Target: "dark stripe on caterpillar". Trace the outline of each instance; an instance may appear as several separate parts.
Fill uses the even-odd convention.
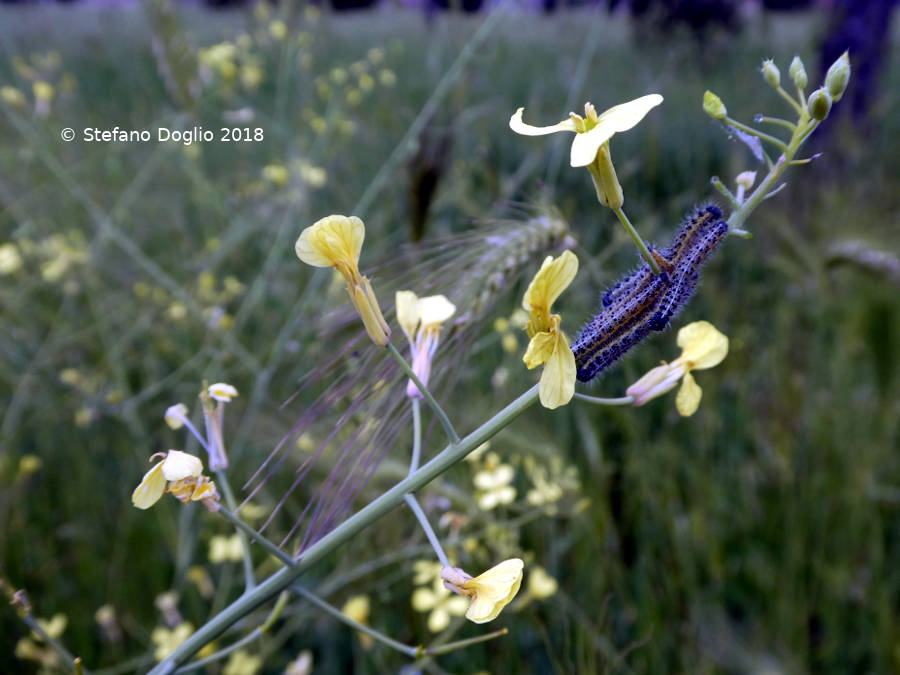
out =
[[[647,263],[628,275],[603,295],[601,312],[586,324],[577,337],[572,347],[577,367],[576,376],[579,381],[588,382],[654,331],[664,330],[670,321],[687,303],[695,290],[699,277],[699,270],[727,233],[728,229],[717,206],[707,205],[697,209],[683,222],[670,246],[662,251],[650,249],[662,272],[656,276]]]

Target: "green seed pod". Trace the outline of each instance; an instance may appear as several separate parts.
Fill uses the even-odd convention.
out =
[[[807,104],[807,109],[809,114],[812,118],[820,121],[825,119],[829,113],[832,103],[832,98],[825,88],[819,88],[810,95]]]
[[[715,120],[724,120],[727,115],[727,110],[721,99],[711,91],[707,90],[704,95],[702,107],[705,113]]]
[[[807,74],[804,65],[799,56],[795,56],[792,61],[789,68],[789,74],[792,80],[801,91],[806,88],[808,81]]]
[[[767,59],[762,63],[761,71],[768,84],[774,88],[778,88],[780,85],[780,72],[772,59]]]
[[[825,79],[825,87],[835,103],[840,100],[846,90],[851,74],[851,69],[848,54],[846,50],[831,66],[828,70]]]

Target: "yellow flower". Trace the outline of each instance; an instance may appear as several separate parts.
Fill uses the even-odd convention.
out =
[[[456,311],[456,307],[443,295],[418,298],[413,291],[397,291],[395,298],[397,319],[410,344],[412,359],[412,369],[421,382],[427,386],[430,375],[433,356],[438,346],[442,323],[450,318]],[[416,385],[411,379],[407,385],[406,395],[411,398],[424,398]]]
[[[0,100],[2,100],[6,103],[13,106],[20,107],[24,106],[25,102],[25,96],[17,89],[10,86],[0,87]]]
[[[225,383],[216,383],[209,386],[208,389],[209,396],[218,401],[229,402],[234,398],[238,396],[238,391],[232,385]]]
[[[162,661],[190,636],[194,631],[192,624],[185,622],[181,622],[177,627],[172,630],[167,629],[163,627],[155,627],[151,634],[151,640],[156,646],[154,654],[157,661]]]
[[[200,459],[190,454],[175,450],[170,450],[166,453],[158,453],[152,456],[151,460],[163,454],[164,458],[145,474],[141,482],[133,492],[132,501],[134,506],[143,510],[149,508],[157,502],[165,492],[169,492],[184,503],[191,501],[202,501],[207,508],[213,511],[217,510],[219,497],[214,484],[207,477],[202,475],[202,463]]]
[[[663,97],[657,94],[650,94],[613,107],[598,115],[593,105],[585,103],[585,118],[571,112],[569,118],[551,126],[537,127],[526,124],[522,119],[524,109],[520,107],[510,119],[509,126],[516,133],[529,136],[537,136],[566,131],[575,133],[570,154],[570,164],[574,167],[587,167],[591,173],[601,203],[614,209],[620,208],[624,200],[610,156],[609,141],[614,134],[626,131],[637,125],[651,109],[662,103]]]
[[[413,609],[419,612],[429,612],[427,626],[432,633],[438,633],[445,629],[449,624],[452,616],[463,616],[466,612],[467,602],[465,598],[453,594],[440,583],[439,578],[432,589],[423,587],[414,591],[411,602]]]
[[[521,559],[513,558],[502,562],[473,579],[459,568],[444,568],[442,574],[445,584],[450,590],[470,598],[470,604],[465,616],[475,623],[486,623],[496,618],[502,610],[516,595],[521,585],[524,564]]]
[[[498,505],[511,503],[516,498],[516,490],[511,484],[514,477],[514,471],[512,465],[500,463],[498,457],[492,453],[488,458],[484,469],[475,474],[473,481],[475,486],[479,491],[477,498],[478,506],[483,510],[492,510]]]
[[[635,398],[634,405],[639,406],[671,390],[682,379],[682,385],[676,397],[676,408],[681,415],[686,417],[695,414],[702,396],[702,390],[691,375],[691,371],[710,368],[719,364],[727,356],[729,342],[727,337],[706,321],[698,321],[685,326],[678,332],[677,343],[682,349],[682,354],[670,364],[664,364],[652,369],[627,389],[626,393]]]
[[[168,408],[165,413],[164,418],[166,423],[171,429],[176,430],[184,426],[184,422],[189,411],[186,405],[182,403],[178,403]]]
[[[215,563],[241,561],[243,553],[239,535],[227,536],[218,535],[212,537],[210,541],[208,557],[210,562]]]
[[[365,595],[358,595],[350,597],[342,608],[341,612],[353,620],[364,625],[368,625],[368,619],[371,605],[369,597]],[[362,645],[365,649],[370,649],[374,644],[374,640],[370,635],[360,632],[358,632],[359,638]]]
[[[573,396],[576,373],[575,359],[565,335],[559,328],[561,317],[550,312],[552,304],[573,280],[578,268],[578,261],[573,252],[566,250],[556,260],[551,256],[547,257],[526,291],[522,307],[531,314],[526,329],[531,339],[523,359],[529,370],[545,363],[539,387],[541,405],[553,409],[569,402]]]
[[[546,572],[545,568],[539,567],[535,567],[529,574],[527,585],[527,594],[533,598],[540,599],[545,599],[555,594],[558,589],[558,582]]]
[[[261,657],[255,655],[251,655],[244,650],[240,649],[231,654],[223,670],[223,675],[256,675],[262,667],[263,663]]]
[[[368,335],[378,346],[385,346],[390,338],[390,329],[384,319],[370,283],[366,277],[360,275],[358,263],[365,234],[364,222],[355,216],[332,215],[322,219],[303,230],[295,245],[295,253],[301,261],[315,267],[335,267],[347,281],[347,289],[353,304],[362,319]]]

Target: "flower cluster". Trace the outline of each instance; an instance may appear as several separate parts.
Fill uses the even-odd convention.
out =
[[[526,291],[522,306],[531,315],[526,327],[530,342],[523,359],[529,369],[545,364],[541,378],[539,391],[541,404],[545,407],[553,409],[570,401],[573,396],[576,371],[575,359],[566,336],[560,329],[561,316],[550,312],[552,304],[574,279],[578,269],[578,259],[572,252],[567,250],[555,259],[551,256],[547,257]]]

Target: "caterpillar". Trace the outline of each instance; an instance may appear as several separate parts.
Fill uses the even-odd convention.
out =
[[[584,326],[572,345],[576,363],[576,376],[579,381],[586,382],[591,380],[654,331],[663,331],[672,319],[689,301],[697,286],[700,269],[727,234],[728,227],[718,206],[710,204],[696,209],[684,220],[669,247],[659,250],[651,247],[650,251],[660,270],[657,276],[646,263],[611,287],[601,298],[602,310]]]

